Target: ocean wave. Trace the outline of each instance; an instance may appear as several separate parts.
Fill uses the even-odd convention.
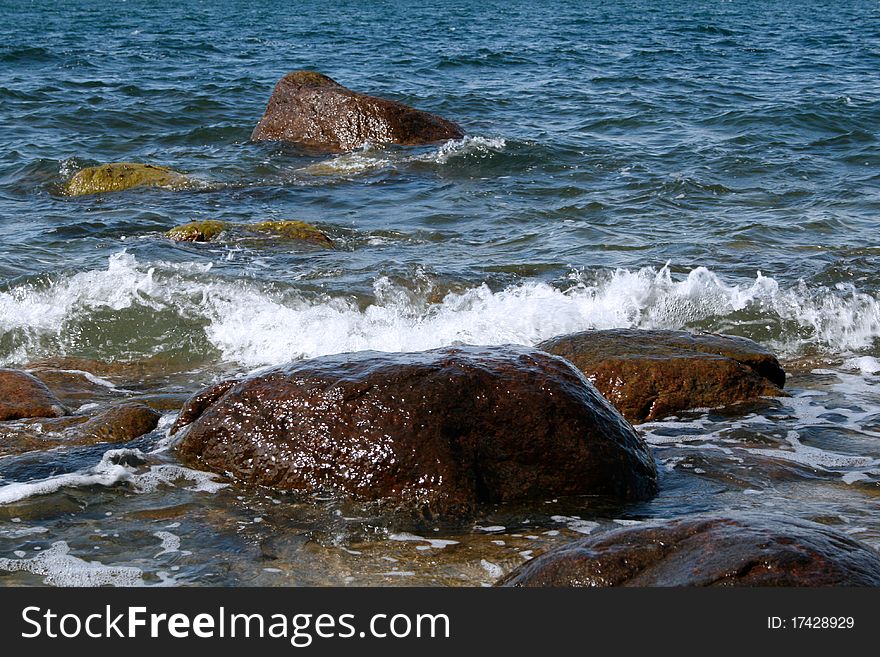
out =
[[[381,275],[373,282],[373,301],[365,306],[346,296],[318,295],[251,280],[228,281],[214,276],[207,264],[139,263],[133,255],[123,252],[111,257],[107,268],[18,285],[0,294],[0,363],[20,363],[37,357],[74,352],[84,344],[105,346],[113,317],[136,313],[142,325],[154,330],[139,345],[145,356],[162,351],[162,322],[181,340],[181,331],[190,331],[186,339],[218,351],[225,361],[256,367],[280,363],[296,358],[362,350],[411,351],[457,344],[534,344],[555,335],[587,329],[624,327],[726,331],[759,340],[785,356],[794,357],[811,348],[835,356],[856,356],[871,348],[880,331],[880,300],[850,285],[811,286],[803,282],[787,287],[760,273],[750,282],[730,283],[703,266],[682,275],[673,274],[670,267],[572,272],[565,281],[554,284],[529,280],[494,291],[486,283],[441,295],[432,289],[414,291]],[[99,312],[103,321],[89,322]]]

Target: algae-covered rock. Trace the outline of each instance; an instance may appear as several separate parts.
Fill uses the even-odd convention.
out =
[[[254,224],[235,224],[212,220],[205,220],[188,223],[174,228],[167,233],[168,237],[177,241],[207,242],[212,240],[224,232],[236,232],[249,236],[262,236],[271,235],[294,241],[305,242],[332,249],[333,243],[327,235],[314,226],[305,222],[293,220],[271,221],[266,221]]]
[[[291,240],[307,241],[321,246],[332,247],[333,244],[329,237],[314,226],[305,222],[292,220],[284,221],[267,221],[259,223],[249,227],[249,229],[258,232],[275,234]]]
[[[177,241],[204,242],[210,241],[227,229],[229,225],[225,222],[213,220],[207,220],[203,221],[194,221],[171,229],[167,234],[168,237]]]
[[[185,175],[164,167],[146,164],[123,162],[90,167],[77,172],[64,187],[64,194],[73,196],[120,191],[137,187],[159,187],[175,189],[186,187],[190,182]]]

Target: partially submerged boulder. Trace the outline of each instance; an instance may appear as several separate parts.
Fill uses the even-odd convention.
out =
[[[294,220],[265,221],[254,224],[236,224],[212,220],[205,220],[188,223],[171,229],[166,235],[175,241],[208,242],[225,232],[237,233],[243,236],[276,236],[288,240],[308,243],[327,248],[333,248],[333,241],[318,228],[305,222]]]
[[[189,186],[191,182],[185,175],[164,167],[146,164],[123,162],[90,167],[79,171],[67,182],[62,191],[66,195],[73,196],[121,191],[137,187],[157,187],[179,189]]]
[[[310,71],[298,71],[287,74],[276,84],[264,114],[251,136],[251,140],[285,141],[328,152],[344,152],[356,149],[367,142],[378,145],[384,144],[417,145],[464,137],[464,133],[458,125],[437,115],[415,109],[401,103],[354,92],[322,74]]]
[[[157,427],[161,414],[143,403],[130,401],[111,406],[91,416],[86,414],[51,418],[33,418],[18,422],[10,422],[0,425],[0,456],[23,453],[35,450],[44,450],[62,446],[66,447],[90,445],[98,443],[126,443],[152,431]]]
[[[77,427],[75,433],[70,439],[78,444],[89,444],[102,442],[115,443],[127,442],[150,432],[156,428],[161,417],[160,413],[145,404],[139,402],[129,401],[113,406]]]
[[[277,235],[286,239],[308,242],[329,248],[333,246],[333,243],[328,236],[315,227],[305,222],[293,220],[285,220],[281,221],[267,221],[258,223],[244,228],[260,233],[265,233]]]
[[[498,585],[524,587],[619,586],[636,587],[659,586],[777,586],[817,587],[840,586],[880,586],[880,554],[871,548],[828,526],[789,517],[770,514],[740,513],[721,516],[699,516],[627,527],[577,541],[546,553],[524,564],[501,580]]]
[[[0,421],[37,417],[57,417],[65,415],[67,411],[57,397],[42,382],[32,375],[22,371],[4,368],[0,370]]]
[[[572,366],[560,358],[522,347],[465,347],[399,354],[368,352],[323,357],[295,363],[238,381],[228,381],[197,394],[184,408],[171,432],[188,427],[177,449],[180,459],[194,467],[226,472],[243,481],[282,490],[332,493],[358,500],[381,501],[397,509],[444,516],[468,515],[482,504],[545,499],[566,495],[601,495],[629,501],[647,498],[656,492],[655,464],[645,442]]]
[[[205,242],[210,241],[228,229],[229,224],[225,222],[213,220],[205,220],[201,221],[196,221],[177,226],[166,233],[168,237],[176,241]]]
[[[758,344],[745,338],[714,334],[694,334],[684,331],[665,331],[613,329],[609,330],[592,330],[553,338],[538,345],[539,349],[564,357],[582,371],[605,397],[631,422],[644,422],[662,418],[687,409],[717,407],[767,396],[784,396],[785,373],[775,356]]]

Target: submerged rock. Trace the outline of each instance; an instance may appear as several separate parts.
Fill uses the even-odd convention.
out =
[[[57,397],[37,378],[25,372],[9,369],[0,369],[0,421],[37,417],[57,417],[65,415],[67,411]]]
[[[725,516],[700,516],[624,528],[581,540],[547,553],[519,567],[498,583],[503,586],[787,586],[812,587],[843,586],[880,586],[880,554],[871,548],[828,526],[784,516],[761,514],[733,514]]]
[[[287,141],[329,152],[342,152],[354,150],[365,143],[384,144],[418,145],[463,137],[464,133],[458,125],[439,116],[412,108],[401,103],[354,92],[322,74],[309,71],[298,71],[287,74],[276,84],[264,114],[251,136],[251,140]]]
[[[255,224],[250,226],[246,226],[247,229],[262,233],[268,233],[278,235],[287,239],[309,242],[326,247],[332,247],[333,243],[328,236],[315,227],[305,222],[292,220],[287,220],[283,221],[267,221]]]
[[[73,196],[120,191],[137,187],[158,187],[178,189],[188,186],[191,182],[185,175],[164,167],[146,164],[122,162],[90,167],[77,172],[64,187],[63,191],[65,195]]]
[[[228,229],[229,224],[225,222],[212,220],[205,220],[192,222],[176,227],[167,232],[166,235],[170,238],[177,241],[204,242],[210,241]]]
[[[613,330],[594,330],[557,337],[540,344],[537,348],[568,359],[590,379],[601,393],[631,422],[652,421],[687,409],[723,406],[764,396],[784,396],[785,373],[775,356],[758,344],[745,338],[713,334],[694,334],[684,331]]]
[[[161,414],[145,404],[137,402],[127,402],[113,406],[77,427],[74,433],[69,440],[78,444],[89,444],[103,442],[118,443],[127,442],[150,432],[157,427]]]
[[[400,354],[369,352],[331,356],[298,362],[239,381],[227,381],[196,395],[184,408],[172,432],[188,427],[178,447],[178,457],[191,466],[230,473],[242,481],[282,490],[335,493],[358,500],[382,501],[396,509],[448,516],[471,514],[479,505],[586,494],[629,500],[645,499],[657,492],[654,461],[644,441],[577,371],[562,359],[523,347],[466,347]]]
[[[7,422],[0,426],[0,456],[63,447],[90,445],[98,443],[125,443],[153,431],[157,426],[161,415],[147,405],[137,402],[124,402],[105,409],[95,415],[72,415],[56,418],[30,419],[20,422]]]
[[[166,233],[168,237],[177,241],[208,242],[225,232],[235,232],[245,235],[255,235],[260,236],[271,235],[294,241],[304,242],[332,249],[333,243],[327,235],[314,226],[305,222],[293,220],[267,221],[254,224],[234,224],[226,222],[209,220],[186,223],[174,228]]]

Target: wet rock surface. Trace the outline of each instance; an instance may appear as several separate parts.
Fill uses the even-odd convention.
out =
[[[644,422],[662,418],[687,409],[724,406],[765,396],[784,396],[785,373],[775,356],[755,342],[740,337],[712,334],[693,334],[683,331],[658,331],[614,329],[588,331],[557,337],[539,344],[538,348],[567,359],[585,374],[602,394],[631,422]]]
[[[326,491],[360,500],[381,501],[397,509],[447,516],[472,513],[479,505],[571,495],[597,495],[629,500],[648,498],[656,491],[655,464],[643,440],[573,367],[561,359],[522,347],[477,348],[468,346],[405,354],[366,352],[302,361],[237,382],[226,382],[197,394],[184,408],[173,431],[188,426],[176,452],[183,462],[194,467],[231,473],[236,479],[277,489],[314,493]]]
[[[880,586],[880,553],[837,530],[817,523],[774,514],[733,514],[722,516],[701,516],[624,528],[577,541],[546,553],[511,572],[497,584],[504,586],[792,586],[814,587],[837,586]]]
[[[20,454],[36,450],[46,450],[61,446],[68,447],[90,445],[101,443],[126,443],[152,431],[157,427],[161,414],[145,404],[137,402],[124,402],[99,411],[95,415],[81,414],[56,418],[30,419],[18,422],[7,422],[0,425],[0,455]]]
[[[339,84],[327,76],[311,71],[298,71],[287,74],[276,84],[264,114],[251,136],[251,140],[285,141],[328,152],[342,152],[354,150],[367,142],[378,145],[383,144],[418,145],[462,137],[464,133],[458,125],[439,116],[412,108],[401,103],[355,92]]]
[[[312,225],[298,220],[284,220],[259,222],[254,224],[240,224],[211,220],[206,220],[187,223],[172,229],[166,233],[167,237],[177,241],[200,242],[209,242],[225,233],[230,233],[239,237],[272,237],[311,244],[327,248],[333,248],[333,242],[324,232]]]
[[[66,410],[59,399],[39,380],[32,375],[22,371],[9,369],[0,369],[0,421],[37,417],[58,417],[66,414]]]
[[[178,226],[168,231],[166,235],[170,238],[176,241],[203,242],[207,242],[212,240],[228,229],[229,225],[227,222],[212,220],[205,220],[192,222]]]
[[[128,441],[148,433],[156,428],[161,417],[160,413],[145,404],[137,402],[125,402],[109,408],[77,427],[75,439],[78,444],[89,444],[101,442],[119,443]]]
[[[158,187],[174,189],[180,189],[190,185],[190,180],[184,175],[165,167],[139,163],[123,162],[90,167],[77,172],[63,188],[63,194],[70,196],[74,196],[123,191],[128,189],[142,187]]]

